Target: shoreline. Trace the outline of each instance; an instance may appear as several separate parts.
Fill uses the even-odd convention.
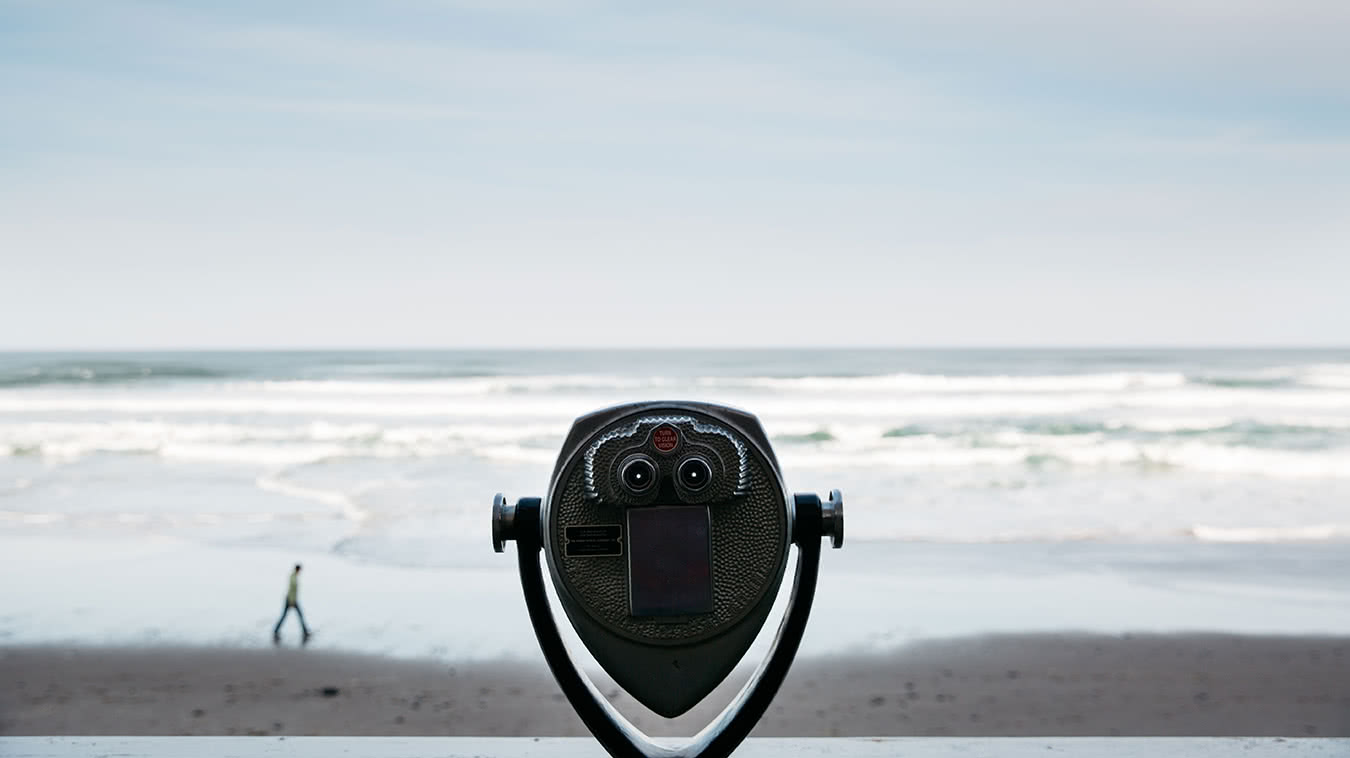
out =
[[[1350,636],[1285,636],[1218,634],[1122,634],[1041,633],[976,636],[913,642],[886,652],[800,657],[754,735],[777,736],[1350,736]],[[587,734],[536,654],[525,660],[477,660],[455,663],[292,648],[238,649],[219,647],[77,647],[39,645],[0,647],[0,735],[413,735],[578,736]],[[669,723],[644,710],[601,676],[595,682],[635,724],[655,735],[689,735],[709,721],[745,679],[742,670],[689,713]]]
[[[268,650],[293,564],[304,563],[299,597],[307,621],[318,633],[308,650],[363,653],[417,660],[486,661],[536,655],[537,646],[520,592],[514,556],[493,554],[485,540],[461,547],[447,541],[445,551],[458,565],[428,568],[365,563],[331,551],[292,551],[277,547],[205,543],[177,538],[21,537],[0,535],[0,573],[26,580],[0,583],[0,646],[58,645],[81,647],[154,645],[213,646]],[[823,558],[818,590],[798,660],[841,653],[870,655],[923,639],[954,639],[988,634],[1099,633],[1211,633],[1338,636],[1350,631],[1350,544],[1231,545],[1092,543],[931,544],[857,541]]]

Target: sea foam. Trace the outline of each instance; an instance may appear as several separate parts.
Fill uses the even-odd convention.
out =
[[[852,539],[975,541],[1184,539],[1210,542],[1350,539],[1337,524],[1350,524],[1350,360],[1333,350],[1315,354],[1004,352],[765,354],[738,352],[677,357],[550,354],[492,355],[235,354],[167,357],[0,357],[0,491],[0,528],[33,530],[112,529],[148,534],[219,533],[285,541],[304,535],[343,535],[345,552],[373,560],[428,552],[442,537],[472,541],[485,526],[483,504],[493,491],[541,495],[564,435],[575,417],[613,403],[666,398],[705,400],[739,406],[760,416],[793,487],[818,490],[839,486],[849,495]]]

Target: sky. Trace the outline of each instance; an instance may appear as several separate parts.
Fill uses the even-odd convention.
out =
[[[151,2],[0,0],[0,349],[678,346],[1296,346],[1350,344],[1350,6],[1343,0],[1134,0],[1130,2],[790,0],[664,4],[469,0]]]

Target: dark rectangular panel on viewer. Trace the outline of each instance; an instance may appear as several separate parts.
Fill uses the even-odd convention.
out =
[[[631,507],[628,511],[628,548],[630,611],[634,616],[679,616],[711,612],[713,603],[711,573],[710,518],[707,506],[682,506]]]

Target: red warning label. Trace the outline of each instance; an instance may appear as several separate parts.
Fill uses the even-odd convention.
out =
[[[653,430],[652,435],[653,444],[660,452],[668,452],[674,450],[678,444],[679,440],[679,435],[677,429],[669,425],[662,425]]]

